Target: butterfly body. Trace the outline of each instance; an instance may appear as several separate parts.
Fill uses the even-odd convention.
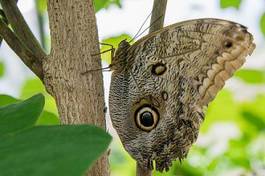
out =
[[[182,159],[187,156],[190,147],[196,141],[198,134],[200,125],[204,119],[204,115],[202,109],[214,98],[217,93],[224,85],[225,80],[231,77],[234,71],[238,69],[245,61],[245,57],[252,52],[255,46],[252,42],[252,38],[251,34],[247,32],[244,26],[228,21],[216,19],[198,19],[175,24],[171,25],[144,37],[132,45],[125,41],[122,41],[112,61],[112,75],[109,100],[110,114],[114,128],[116,129],[125,148],[131,155],[141,166],[149,169],[153,169],[153,160],[155,163],[156,169],[160,171],[167,170],[175,159]]]

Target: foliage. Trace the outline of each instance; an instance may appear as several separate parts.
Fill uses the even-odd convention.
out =
[[[136,166],[135,162],[131,157],[124,149],[120,141],[116,139],[112,143],[111,148],[110,163],[111,175],[120,176],[135,176],[136,170]]]
[[[60,123],[59,117],[53,113],[52,113],[48,111],[43,111],[38,119],[36,123],[36,125],[59,125]]]
[[[10,134],[15,133],[18,131],[23,130],[27,128],[32,127],[35,123],[43,108],[44,104],[44,98],[41,94],[34,96],[31,98],[22,102],[1,107],[0,108],[0,136]]]
[[[96,12],[100,11],[102,9],[106,9],[110,7],[111,5],[115,5],[119,7],[120,9],[121,7],[121,0],[94,0],[94,4]]]
[[[36,5],[38,13],[43,14],[47,11],[47,0],[34,0],[36,1]]]
[[[19,100],[13,97],[8,95],[0,94],[0,106],[2,106],[13,103],[20,101]]]
[[[43,94],[45,98],[45,102],[44,111],[42,112],[40,117],[37,122],[38,125],[55,125],[60,123],[58,115],[58,112],[54,98],[46,92],[45,88],[41,81],[37,78],[33,78],[26,80],[24,84],[22,86],[21,91],[20,98],[23,99],[30,97],[30,96],[38,93],[42,93]]]
[[[245,83],[254,84],[264,84],[265,82],[265,71],[261,70],[251,69],[242,69],[240,70],[235,73],[235,77],[237,77],[244,81]]]
[[[0,78],[4,76],[5,71],[5,67],[4,63],[0,61]],[[1,42],[1,41],[0,40],[0,42]]]
[[[261,31],[265,38],[265,12],[264,12],[261,17],[260,20],[260,25]]]
[[[54,98],[50,95],[49,95],[45,89],[44,85],[42,83],[38,78],[34,77],[34,78],[27,79],[24,83],[21,88],[20,98],[23,99],[29,98],[31,96],[38,93],[42,93],[44,95],[45,99],[45,104],[44,109],[57,115],[58,115],[58,112]]]
[[[222,8],[226,8],[233,7],[237,9],[239,9],[241,2],[241,0],[220,0],[220,7]]]
[[[111,138],[108,134],[101,129],[94,126],[85,125],[51,126],[35,126],[36,121],[41,113],[44,106],[44,95],[38,94],[24,101],[20,101],[16,103],[0,107],[0,152],[1,160],[0,165],[1,175],[5,176],[12,175],[28,176],[32,175],[63,175],[68,176],[83,175],[87,169],[100,155],[107,147],[110,142]],[[6,96],[6,100],[13,101],[14,99]]]

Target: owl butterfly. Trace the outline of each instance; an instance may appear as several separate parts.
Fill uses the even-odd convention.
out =
[[[155,161],[155,166],[156,170],[161,171],[168,170],[171,165],[173,160],[185,158],[192,144],[196,141],[198,134],[200,125],[204,119],[204,114],[202,109],[212,101],[218,92],[224,85],[226,80],[231,77],[234,72],[241,67],[244,62],[247,55],[251,54],[255,47],[252,36],[245,27],[239,24],[229,21],[217,19],[198,19],[174,24],[150,34],[131,45],[125,40],[121,42],[112,60],[111,68],[112,74],[109,100],[110,114],[114,128],[115,128],[125,148],[134,159],[144,168],[153,169],[153,161]]]

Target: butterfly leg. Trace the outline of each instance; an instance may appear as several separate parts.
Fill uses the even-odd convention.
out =
[[[105,51],[103,51],[104,53],[108,51],[111,51],[111,59],[114,57],[115,49],[113,46],[113,45],[106,43],[100,43],[100,45],[110,46],[111,48]]]

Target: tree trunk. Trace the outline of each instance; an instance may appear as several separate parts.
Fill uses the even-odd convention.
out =
[[[48,0],[48,10],[51,35],[51,53],[43,61],[44,78],[43,81],[48,92],[55,98],[62,124],[93,124],[100,127],[105,128],[104,109],[104,100],[103,77],[101,71],[89,72],[86,75],[81,73],[97,68],[101,68],[101,63],[100,56],[90,56],[99,52],[98,36],[94,9],[92,0]],[[108,162],[106,154],[100,158],[90,170],[88,175],[95,176],[104,176],[109,175],[108,166]]]

